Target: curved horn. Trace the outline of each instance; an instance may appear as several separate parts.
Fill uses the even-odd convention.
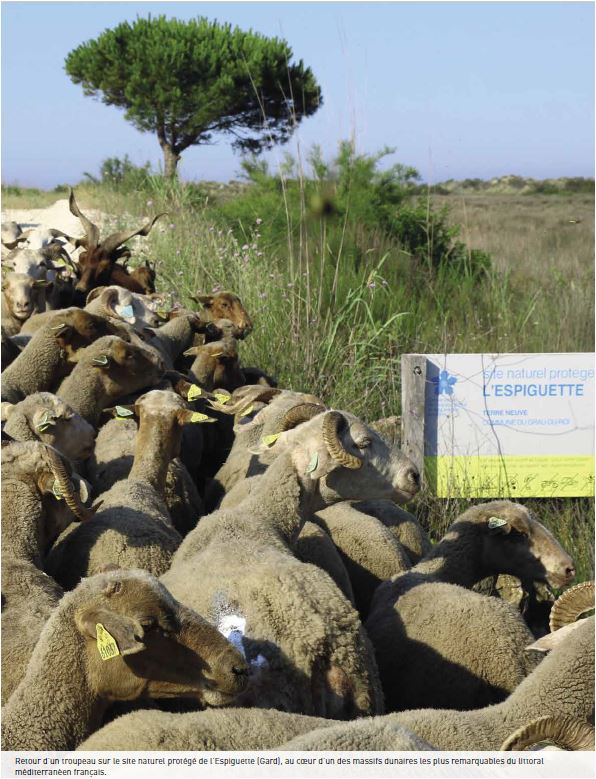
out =
[[[552,633],[566,625],[576,621],[580,615],[589,610],[594,609],[595,605],[595,583],[592,581],[581,583],[565,591],[557,600],[553,605],[550,613],[549,624]]]
[[[499,751],[521,751],[541,741],[547,740],[566,750],[594,750],[594,744],[595,734],[594,727],[585,722],[569,717],[557,717],[549,715],[537,719],[518,729],[506,739]]]
[[[131,238],[137,235],[147,236],[155,223],[160,217],[166,215],[167,212],[163,212],[154,217],[153,219],[141,228],[134,230],[124,230],[114,233],[106,238],[101,244],[102,248],[109,254],[113,252],[124,243]]]
[[[83,215],[78,206],[75,199],[74,191],[71,188],[69,198],[69,206],[70,212],[80,220],[85,230],[86,236],[86,240],[84,244],[80,242],[80,238],[75,242],[89,249],[94,248],[99,244],[99,230],[97,226],[90,221],[87,217]]]
[[[312,403],[302,403],[289,409],[285,414],[281,421],[279,432],[284,432],[294,428],[300,424],[313,418],[326,410],[325,406]]]
[[[342,465],[349,469],[357,469],[362,467],[363,461],[358,457],[347,452],[343,446],[339,438],[339,431],[342,425],[345,424],[345,419],[341,413],[337,411],[330,411],[325,416],[322,428],[322,436],[328,451],[331,456]]]
[[[54,477],[57,481],[64,500],[77,519],[82,520],[86,520],[92,517],[94,512],[84,507],[67,472],[63,461],[59,454],[55,450],[48,446],[46,450],[47,461]]]

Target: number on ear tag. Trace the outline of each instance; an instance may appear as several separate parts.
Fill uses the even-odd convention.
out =
[[[215,391],[214,396],[217,402],[223,405],[228,402],[231,398],[231,396],[230,395],[226,395],[220,392],[216,392]]]
[[[60,487],[58,480],[54,480],[52,487],[52,492],[56,500],[62,500],[63,496]]]
[[[105,661],[114,658],[120,654],[117,644],[114,638],[104,627],[101,623],[96,623],[96,627],[97,645],[100,656]]]
[[[209,417],[205,414],[198,412],[193,412],[190,421],[193,423],[201,423],[216,422],[217,420]]]
[[[196,384],[192,384],[189,389],[187,395],[187,400],[192,401],[198,397],[202,395],[202,389],[198,386]]]

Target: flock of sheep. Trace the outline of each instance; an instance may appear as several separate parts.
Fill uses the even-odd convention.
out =
[[[155,289],[155,269],[148,264],[131,271],[126,240],[148,234],[157,217],[138,230],[117,232],[100,241],[100,230],[80,210],[71,191],[69,205],[85,231],[78,239],[57,230],[23,230],[14,223],[3,225],[2,352],[2,748],[10,750],[371,750],[519,750],[546,740],[566,749],[594,749],[594,646],[594,583],[569,586],[575,577],[574,561],[526,507],[503,499],[475,505],[458,517],[438,543],[432,544],[415,516],[399,507],[419,492],[420,473],[394,442],[383,419],[368,425],[348,412],[331,409],[316,395],[279,388],[264,371],[240,365],[237,343],[251,332],[252,320],[234,293],[195,297],[198,310],[190,311]],[[519,579],[528,595],[518,609],[485,585],[488,578],[506,574]],[[566,590],[550,609],[539,610],[531,597],[538,582]]]

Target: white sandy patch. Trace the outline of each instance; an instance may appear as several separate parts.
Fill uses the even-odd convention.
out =
[[[60,199],[49,207],[38,209],[2,209],[1,216],[1,222],[16,221],[24,230],[33,227],[56,228],[74,237],[84,237],[84,231],[80,220],[70,213],[68,199]],[[95,209],[84,210],[85,215],[94,223],[100,225],[110,217]]]

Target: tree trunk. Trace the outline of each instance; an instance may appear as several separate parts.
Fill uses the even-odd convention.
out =
[[[162,144],[162,150],[164,157],[164,176],[167,178],[176,178],[177,174],[177,164],[181,157],[181,155],[175,152],[172,147],[166,144]]]

